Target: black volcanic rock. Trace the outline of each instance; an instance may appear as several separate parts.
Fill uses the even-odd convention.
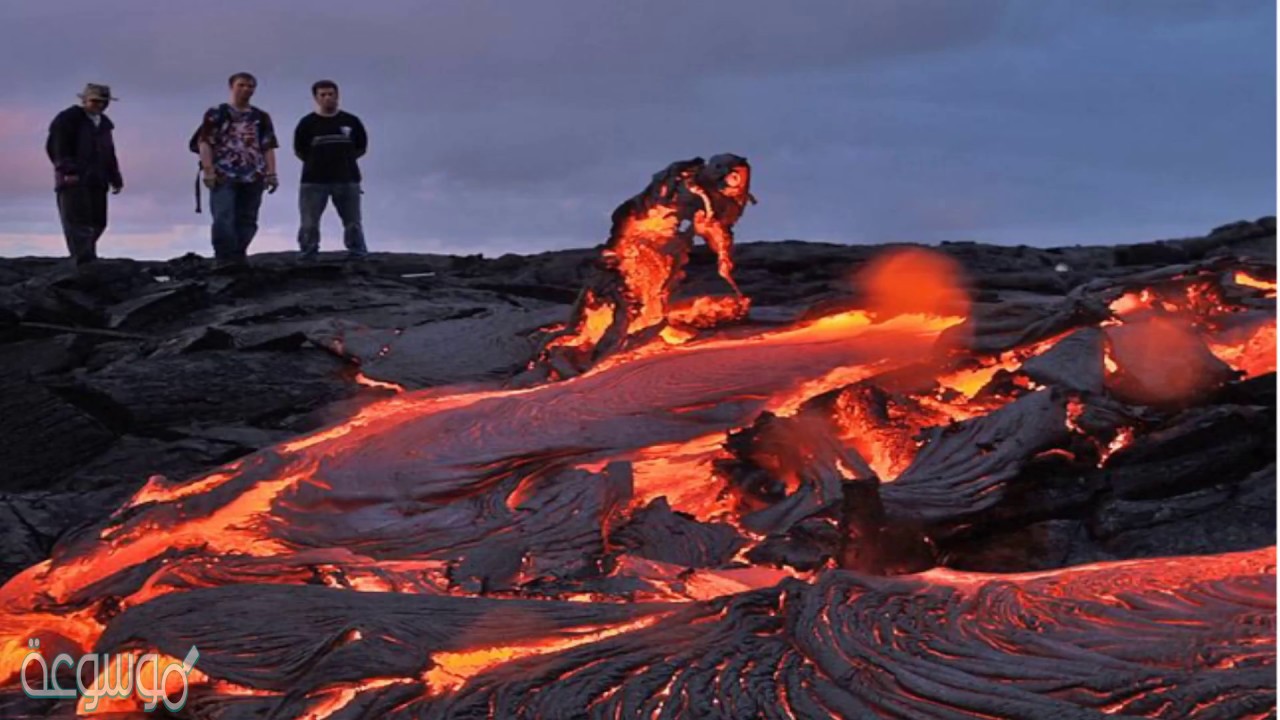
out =
[[[347,365],[327,352],[314,348],[295,352],[245,352],[214,350],[180,356],[152,358],[145,362],[122,360],[84,378],[84,385],[104,395],[129,413],[131,430],[155,434],[166,427],[194,422],[229,423],[236,422],[261,423],[286,414],[312,409],[346,397],[356,391],[344,376]]]
[[[732,526],[724,523],[699,523],[688,516],[672,510],[665,497],[660,497],[634,513],[629,521],[610,536],[612,541],[638,556],[692,568],[721,566],[729,562],[745,541]]]
[[[0,381],[0,403],[6,410],[0,414],[0,433],[4,438],[4,459],[0,466],[0,489],[12,491],[45,487],[49,481],[92,459],[112,445],[118,435],[92,413],[34,382],[23,378],[3,377]]]
[[[16,531],[8,573],[43,553],[48,539],[108,511],[71,500],[78,493],[127,495],[154,473],[176,482],[342,417],[389,391],[359,385],[358,376],[415,389],[447,384],[496,385],[523,370],[542,328],[565,321],[598,248],[495,258],[376,252],[360,269],[326,259],[299,266],[290,254],[255,255],[250,273],[213,275],[208,261],[193,254],[164,262],[109,260],[79,275],[58,258],[0,259],[0,394],[8,411],[1,417],[0,482],[9,513],[32,512],[31,529]],[[1107,305],[1119,292],[1205,268],[1249,267],[1256,277],[1274,277],[1275,221],[1271,217],[1225,225],[1201,237],[1129,245],[1040,248],[945,242],[939,249],[964,265],[975,302],[971,321],[961,330],[975,351],[993,353],[1068,331],[1075,334],[1022,369],[1033,381],[1093,397],[1078,423],[1105,437],[1136,417],[1171,438],[1148,456],[1141,442],[1115,455],[1104,469],[1051,467],[1040,460],[999,470],[1014,475],[1003,501],[968,518],[996,523],[978,534],[947,527],[943,555],[984,566],[964,544],[989,546],[999,539],[1045,549],[1040,565],[1071,558],[1148,553],[1136,541],[1140,525],[1152,538],[1202,538],[1188,544],[1209,552],[1218,541],[1233,548],[1263,535],[1265,516],[1251,514],[1265,469],[1253,459],[1275,448],[1254,431],[1274,424],[1274,375],[1221,387],[1202,410],[1174,423],[1101,397],[1096,355],[1100,332],[1090,327],[1110,317]],[[754,303],[748,322],[762,328],[853,304],[857,269],[885,248],[791,241],[739,243],[736,279]],[[655,540],[664,533],[706,533],[708,527],[655,504],[615,532],[640,554],[673,561]],[[711,253],[699,245],[692,254],[683,295],[726,292]],[[1213,506],[1219,513],[1235,507],[1247,518],[1231,535],[1194,533],[1195,508]],[[1250,288],[1233,288],[1233,300],[1274,318],[1274,303]],[[716,530],[703,544],[709,564],[737,542]],[[1187,507],[1167,517],[1147,515],[1143,503],[1184,503]],[[1205,488],[1196,473],[1226,474],[1230,492]],[[1034,476],[1049,484],[1036,496],[1022,480]],[[804,544],[794,537],[779,547],[795,556]],[[947,518],[943,498],[935,498],[932,513]],[[1029,567],[1028,553],[1007,567]],[[1084,358],[1090,359],[1084,374],[1071,370]],[[887,493],[909,494],[911,481]]]

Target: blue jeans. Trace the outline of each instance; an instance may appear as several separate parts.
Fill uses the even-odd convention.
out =
[[[302,183],[299,192],[299,205],[301,221],[298,233],[298,244],[303,257],[313,257],[318,253],[320,244],[320,219],[331,197],[344,229],[343,240],[350,257],[364,257],[367,252],[362,226],[361,209],[361,189],[359,183]]]
[[[210,190],[210,211],[213,217],[212,242],[216,260],[227,262],[243,262],[246,258],[248,249],[258,229],[258,216],[265,185],[261,182],[232,182],[224,181]]]

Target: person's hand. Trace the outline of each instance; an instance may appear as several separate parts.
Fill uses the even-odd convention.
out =
[[[273,194],[278,189],[279,185],[278,176],[275,174],[267,174],[264,179],[268,194]]]
[[[79,183],[79,179],[77,175],[73,174],[67,174],[62,176],[62,184],[67,185],[75,185]]]
[[[119,195],[122,191],[124,186],[122,181],[121,183],[112,186],[111,189],[112,194]]]
[[[219,178],[215,170],[211,169],[203,170],[202,177],[203,184],[210,190],[214,189],[219,184]]]

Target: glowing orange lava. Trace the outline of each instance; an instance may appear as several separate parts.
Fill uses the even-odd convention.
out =
[[[1049,350],[1071,331],[985,356],[939,339],[968,320],[969,302],[959,265],[941,253],[911,248],[875,258],[856,277],[867,306],[769,330],[715,332],[721,325],[745,318],[751,302],[742,295],[671,300],[685,260],[670,247],[679,219],[669,206],[658,204],[619,218],[619,233],[606,253],[623,288],[617,296],[587,290],[572,327],[546,347],[587,354],[611,337],[631,339],[568,379],[526,388],[442,388],[413,392],[357,374],[360,384],[395,391],[337,425],[257,453],[183,483],[155,475],[93,534],[9,580],[0,590],[0,684],[13,684],[32,636],[40,639],[43,653],[92,649],[116,614],[164,595],[221,583],[318,584],[340,591],[474,597],[589,603],[700,602],[815,577],[793,569],[751,565],[752,552],[780,535],[743,519],[745,505],[718,473],[727,439],[771,411],[783,425],[771,444],[758,443],[748,460],[793,500],[811,466],[837,467],[846,492],[870,469],[889,484],[916,460],[924,431],[990,413],[1038,386],[1019,370],[1027,360]],[[1107,391],[1125,402],[1159,405],[1183,402],[1224,381],[1214,357],[1251,377],[1275,371],[1275,317],[1261,320],[1257,294],[1234,306],[1221,298],[1238,297],[1197,275],[1173,287],[1127,291],[1111,303],[1101,361]],[[535,587],[525,576],[492,592],[462,583],[452,572],[478,540],[458,537],[493,520],[495,537],[520,543],[542,497],[540,483],[568,469],[593,492],[616,480],[620,490],[573,518],[592,517],[590,571],[615,584]],[[395,684],[425,682],[432,698],[447,694],[494,667],[640,631],[671,615],[664,610],[631,622],[535,632],[453,644],[431,653],[426,671],[413,677],[377,678],[326,687],[308,694],[306,717],[320,720],[346,713],[362,692]],[[718,567],[686,567],[641,557],[637,547],[609,538],[614,528],[660,497],[677,513],[718,525],[731,541]],[[1115,584],[1208,578],[1265,565],[1267,554],[1257,552],[1141,565],[1134,578],[1108,573]],[[1083,428],[1089,391],[1067,403],[1066,427],[1096,442],[1100,466],[1139,439],[1146,420],[1092,436]],[[1000,577],[1001,583],[1045,585],[1065,598],[1089,590],[1119,602],[1124,588],[1086,587],[1098,566]],[[721,276],[732,285],[731,236],[710,223],[711,200],[700,194],[700,231],[719,257]],[[937,569],[917,578],[966,590],[992,582],[992,576]],[[197,672],[192,682],[219,694],[267,694]],[[397,554],[417,521],[445,539]],[[1239,271],[1235,283],[1275,294],[1275,286]],[[94,594],[126,571],[135,575],[109,598]],[[100,710],[137,712],[134,701],[105,701]],[[523,572],[534,563],[523,545],[510,555]],[[838,527],[829,503],[817,523],[822,531]],[[372,547],[331,538],[364,538],[363,532],[386,542]],[[1079,446],[1044,450],[1072,461]],[[361,631],[349,629],[338,642],[358,642]],[[458,510],[457,523],[428,523]]]
[[[1277,286],[1276,282],[1263,280],[1252,276],[1243,271],[1237,271],[1233,277],[1235,283],[1239,285],[1259,289],[1265,291],[1267,297],[1276,297]]]
[[[563,631],[554,636],[530,642],[491,646],[466,650],[434,653],[431,657],[432,666],[423,676],[431,695],[440,695],[456,689],[462,685],[470,678],[490,668],[522,658],[553,653],[625,633],[632,632],[651,626],[663,618],[665,614],[655,614],[633,622],[612,626],[577,629],[573,631]]]

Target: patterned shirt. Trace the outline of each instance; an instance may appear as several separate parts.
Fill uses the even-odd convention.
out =
[[[270,115],[253,106],[244,111],[239,111],[229,105],[225,104],[206,111],[200,132],[201,138],[210,144],[213,150],[213,162],[218,174],[233,182],[257,182],[266,175],[266,151],[279,147]]]

